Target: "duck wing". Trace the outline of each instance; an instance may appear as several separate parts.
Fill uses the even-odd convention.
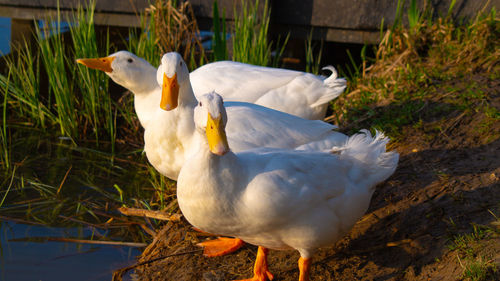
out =
[[[339,146],[344,144],[347,138],[345,135],[334,131],[337,127],[322,121],[303,119],[292,115],[253,104],[236,102],[226,102],[225,104],[228,116],[228,121],[226,128],[229,145],[233,151],[237,152],[254,148],[265,147],[295,149],[310,143],[318,143],[321,145],[310,145],[310,147],[303,147],[303,150],[317,150],[328,149],[334,146]]]

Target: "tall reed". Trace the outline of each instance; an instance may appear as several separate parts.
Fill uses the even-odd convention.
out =
[[[4,94],[11,96],[10,110],[22,116],[26,117],[35,126],[39,128],[44,128],[48,125],[56,122],[57,118],[50,109],[44,102],[44,98],[40,94],[40,74],[39,53],[32,49],[31,45],[25,40],[22,44],[15,46],[14,51],[18,54],[15,56],[6,56],[5,60],[9,73],[8,77],[0,74],[0,86],[5,89]]]
[[[280,47],[280,38],[276,45],[277,50],[276,55],[272,58],[272,51],[273,43],[268,40],[268,32],[271,12],[267,0],[265,2],[262,11],[259,11],[259,0],[256,0],[254,4],[249,4],[245,1],[241,1],[241,10],[238,14],[235,7],[234,19],[233,50],[233,60],[236,61],[258,65],[268,66],[270,65],[277,66],[290,35],[288,34],[282,45]]]
[[[161,51],[158,45],[158,41],[154,16],[147,16],[147,14],[141,14],[141,26],[140,30],[133,28],[129,29],[129,37],[127,43],[127,49],[138,56],[143,58],[154,66],[156,67],[159,65],[161,58]]]
[[[306,60],[306,72],[310,72],[314,74],[319,74],[321,60],[322,56],[323,46],[323,40],[321,40],[321,43],[319,49],[316,56],[314,56],[314,53],[316,48],[315,44],[313,44],[312,40],[313,30],[311,30],[306,41],[305,40]]]
[[[217,1],[215,0],[213,3],[213,13],[212,17],[213,21],[213,28],[212,45],[213,55],[212,59],[215,61],[226,60],[228,59],[226,25],[225,8],[222,13],[222,19],[219,15],[219,11]]]
[[[147,170],[148,170],[149,182],[153,188],[155,193],[153,202],[147,204],[148,206],[153,204],[158,205],[158,209],[166,211],[173,211],[171,210],[166,210],[167,206],[171,201],[172,198],[175,193],[175,189],[174,186],[175,182],[167,178],[156,171],[152,166],[148,165]]]
[[[65,44],[63,36],[61,33],[61,15],[58,9],[56,22],[52,22],[52,19],[47,20],[45,28],[42,31],[36,24],[35,27],[37,38],[37,42],[40,48],[41,56],[43,64],[46,70],[49,84],[49,104],[53,96],[55,103],[55,109],[57,113],[57,122],[60,128],[61,134],[70,137],[73,141],[79,136],[78,131],[78,127],[76,111],[76,98],[74,90],[74,82],[72,78],[74,74],[74,68],[66,68],[68,58],[65,52]],[[54,29],[52,23],[56,24]]]
[[[7,78],[7,82],[6,86],[2,89],[4,93],[3,95],[2,112],[2,121],[0,133],[0,162],[1,166],[4,170],[8,170],[10,167],[10,149],[8,140],[7,127],[7,111],[8,95],[8,91],[10,76],[10,70]]]
[[[408,16],[408,21],[410,29],[416,29],[421,20],[422,13],[420,11],[417,6],[417,1],[415,0],[411,0],[410,3],[410,7],[409,7],[407,12]]]
[[[345,70],[344,72],[344,68],[339,67],[339,72],[340,74],[345,76],[349,79],[353,79],[364,76],[366,69],[368,59],[366,55],[367,47],[366,43],[362,48],[360,52],[359,57],[361,59],[361,63],[357,62],[354,57],[351,53],[349,49],[346,50],[347,55],[349,59],[349,64],[348,62],[345,66]]]
[[[271,54],[271,47],[268,41],[267,34],[270,17],[270,11],[268,7],[268,2],[266,1],[264,5],[264,9],[261,16],[259,16],[258,5],[259,7],[259,0],[257,0],[254,4],[243,1],[241,3],[241,9],[240,13],[235,13],[233,44],[233,60],[240,62],[266,66],[270,64]],[[236,12],[236,7],[234,9]]]
[[[114,118],[111,103],[111,99],[108,93],[108,79],[104,72],[92,70],[84,66],[75,64],[73,67],[77,68],[76,74],[79,79],[76,79],[76,83],[80,90],[81,94],[81,101],[79,115],[88,120],[98,144],[100,132],[103,129],[110,138],[110,142],[114,144],[116,134],[113,120]],[[73,23],[70,27],[70,32],[73,43],[74,55],[77,58],[87,58],[100,57],[94,25],[94,17],[95,1],[90,1],[85,11],[81,5],[73,15]],[[108,55],[109,49],[109,36],[107,36],[104,47],[104,53]]]
[[[81,7],[69,17],[75,22],[69,26],[70,34],[61,34],[61,14],[59,10],[54,19],[50,18],[46,20],[46,27],[40,28],[35,22],[36,44],[36,49],[26,42],[13,48],[14,55],[5,58],[6,65],[10,72],[8,77],[0,74],[0,86],[5,90],[1,93],[9,95],[8,111],[27,121],[33,126],[41,129],[51,128],[55,125],[59,128],[60,134],[71,138],[73,142],[92,136],[98,145],[103,138],[108,138],[113,152],[116,138],[116,115],[117,111],[108,92],[108,79],[104,73],[86,68],[75,63],[75,58],[84,57],[98,57],[110,51],[109,34],[103,44],[97,44],[97,36],[94,26],[94,12],[95,2],[90,2],[86,10]],[[47,76],[47,83],[42,83],[41,78]],[[99,48],[104,53],[98,53]]]

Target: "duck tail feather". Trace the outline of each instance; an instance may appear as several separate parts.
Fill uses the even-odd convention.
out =
[[[374,185],[383,181],[393,174],[397,166],[399,158],[399,154],[394,151],[386,152],[386,144],[391,140],[381,132],[377,130],[374,138],[368,130],[364,129],[360,132],[350,137],[341,152],[341,156],[354,158],[363,163],[365,173],[363,174],[369,176],[365,179]]]
[[[326,66],[321,69],[324,70],[329,70],[333,73],[322,81],[327,88],[324,95],[311,105],[311,107],[319,106],[324,104],[336,98],[341,94],[342,94],[346,87],[347,81],[343,78],[338,78],[338,73],[334,67],[330,65],[331,66]]]
[[[330,65],[322,68],[322,70],[329,70],[333,73],[330,76],[325,79],[324,79],[323,83],[330,88],[345,88],[347,83],[346,79],[344,78],[338,78],[338,73],[336,69],[332,66]]]

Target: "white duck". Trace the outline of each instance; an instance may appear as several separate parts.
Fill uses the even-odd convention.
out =
[[[247,280],[262,281],[273,278],[267,267],[267,249],[297,249],[301,256],[299,260],[300,281],[309,280],[311,257],[318,248],[331,245],[347,233],[367,209],[376,184],[388,178],[396,169],[399,154],[385,151],[385,145],[389,140],[379,133],[373,138],[366,130],[349,138],[346,144],[339,148],[333,148],[333,153],[272,149],[259,149],[236,153],[230,152],[225,133],[226,121],[230,122],[231,116],[226,115],[221,97],[213,93],[202,96],[194,114],[197,133],[204,140],[193,155],[187,160],[180,173],[177,185],[177,198],[182,213],[191,224],[203,231],[237,237],[249,243],[259,246],[253,278]]]
[[[92,68],[103,70],[116,82],[130,89],[135,95],[135,109],[144,128],[145,145],[144,149],[150,163],[162,174],[172,179],[176,180],[186,158],[192,151],[197,149],[201,140],[195,132],[193,113],[197,101],[193,93],[189,79],[189,73],[185,63],[179,53],[167,53],[162,59],[162,64],[157,71],[158,80],[154,85],[162,84],[164,91],[163,96],[161,87],[141,87],[142,81],[150,81],[150,70],[143,67],[148,63],[127,52],[120,52],[105,58],[79,60],[78,62]],[[272,147],[309,150],[321,150],[345,143],[347,137],[339,132],[331,131],[337,127],[324,122],[315,120],[308,120],[253,104],[233,102],[227,102],[227,111],[231,118],[227,128],[229,142],[235,152],[258,147]],[[204,245],[206,255],[211,256],[222,255],[242,245],[240,240],[226,240],[227,243]],[[170,107],[170,111],[161,110],[159,105],[166,109]],[[148,73],[141,76],[141,69]]]
[[[190,73],[191,83],[196,96],[213,91],[221,95],[225,101],[240,101],[253,103],[298,116],[307,119],[324,119],[329,102],[339,96],[344,90],[346,86],[346,80],[342,78],[337,78],[337,72],[333,66],[324,67],[333,73],[328,78],[309,73],[285,69],[259,66],[230,61],[220,61],[204,65]]]
[[[346,79],[337,78],[337,71],[332,67],[324,67],[332,71],[332,75],[327,78],[308,73],[284,69],[255,66],[236,62],[225,61],[211,63],[198,68],[190,74],[191,83],[196,96],[216,90],[227,101],[240,101],[254,103],[281,111],[307,119],[322,119],[325,114],[328,102],[342,93],[346,86]],[[148,94],[156,91],[159,99],[160,88],[155,84],[150,83],[156,76],[156,68],[144,60],[127,51],[120,51],[103,58],[89,59],[78,59],[77,62],[92,68],[104,71],[117,83],[132,91],[136,97],[135,106],[142,125],[148,116],[147,112],[156,107],[157,103],[150,99],[155,99]]]

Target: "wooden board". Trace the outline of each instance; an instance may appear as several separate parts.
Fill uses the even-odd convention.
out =
[[[271,13],[271,30],[276,33],[283,34],[290,32],[292,38],[306,38],[312,28],[314,29],[313,38],[329,41],[356,43],[376,43],[379,39],[379,33],[382,21],[385,27],[389,26],[394,22],[397,0],[270,0]],[[119,26],[140,26],[139,14],[149,7],[149,2],[154,0],[96,0],[95,24]],[[57,9],[57,0],[0,0],[0,16],[21,19],[43,18]],[[452,14],[456,17],[473,17],[481,10],[489,11],[493,6],[499,8],[500,0],[457,0]],[[199,22],[200,28],[206,30],[211,28],[212,0],[190,0]],[[240,7],[240,0],[219,0],[219,9],[225,9],[227,19],[233,19],[233,9]],[[88,1],[76,0],[59,0],[60,10],[65,11],[75,10],[78,5],[84,5]],[[446,13],[452,0],[443,0],[441,1],[432,1],[435,15]],[[404,1],[403,11],[407,10],[408,1]],[[422,6],[425,0],[418,0],[418,5]]]

